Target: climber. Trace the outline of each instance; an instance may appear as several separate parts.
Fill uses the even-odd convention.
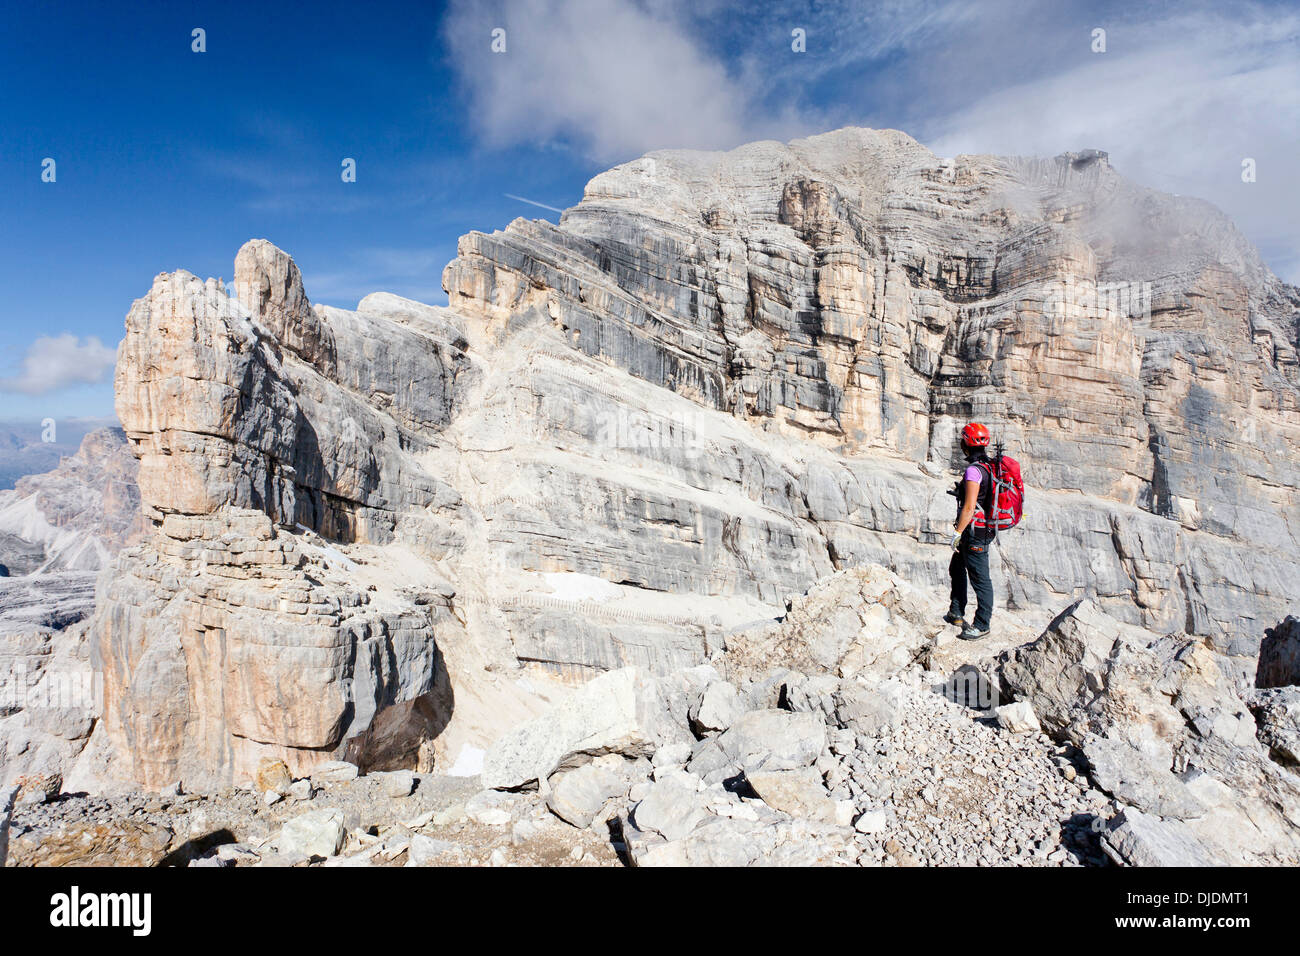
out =
[[[990,437],[988,429],[979,423],[969,423],[962,431],[961,446],[967,465],[954,493],[959,505],[951,543],[954,553],[950,563],[951,605],[943,620],[962,628],[959,636],[966,640],[978,640],[989,635],[994,598],[989,566],[989,552],[997,533],[991,522],[973,523],[977,513],[990,516],[994,510],[994,484],[987,454]],[[968,579],[976,594],[977,607],[974,619],[969,625],[965,620]]]

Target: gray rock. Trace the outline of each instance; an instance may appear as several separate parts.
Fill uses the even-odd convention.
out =
[[[1203,813],[1204,807],[1170,769],[1173,759],[1168,744],[1153,737],[1148,738],[1142,748],[1123,741],[1091,736],[1084,742],[1083,751],[1090,766],[1091,774],[1101,789],[1133,807],[1163,817],[1178,819],[1197,816]]]
[[[516,789],[546,778],[558,771],[578,766],[601,754],[616,753],[629,757],[652,756],[663,719],[662,705],[653,682],[646,680],[635,668],[624,668],[601,675],[579,688],[567,699],[540,716],[503,735],[487,750],[481,780],[484,786],[499,789]]]
[[[734,685],[726,681],[714,681],[706,687],[699,700],[691,709],[690,718],[693,729],[700,734],[727,730],[744,711],[737,689]]]
[[[660,867],[825,866],[854,853],[851,836],[853,830],[804,821],[768,822],[721,816],[708,816],[681,839],[667,841],[657,834],[641,831],[629,822],[624,830],[631,862],[638,867]]]
[[[411,836],[409,841],[407,866],[415,867],[437,865],[451,852],[456,848],[457,844],[449,841],[434,838],[417,833]]]
[[[1110,655],[1117,642],[1136,630],[1126,629],[1094,602],[1085,600],[1072,605],[1056,617],[1036,641],[1012,652],[1004,658],[1000,671],[1001,684],[1006,691],[1030,703],[1038,719],[1050,731],[1061,731],[1073,722],[1075,708],[1102,690]]]
[[[666,766],[680,766],[685,764],[691,757],[694,749],[690,743],[680,742],[659,747],[652,758],[653,767]]]
[[[1164,820],[1132,808],[1128,808],[1113,818],[1102,836],[1102,848],[1111,859],[1122,865],[1146,867],[1201,867],[1225,865],[1225,861],[1220,859],[1198,839],[1185,823],[1175,820]]]
[[[336,807],[309,811],[286,822],[274,842],[279,854],[330,857],[337,855],[342,847],[345,833],[344,812]]]
[[[410,795],[415,788],[415,776],[409,769],[396,771],[372,773],[367,776],[379,779],[383,792],[390,798],[399,799]]]
[[[836,823],[839,815],[836,802],[830,798],[819,773],[814,768],[804,768],[799,770],[751,771],[746,773],[746,778],[755,792],[769,806],[793,817],[831,824]]]
[[[219,859],[233,865],[243,864],[248,865],[255,863],[260,859],[260,855],[249,847],[241,843],[231,843],[218,846],[215,852]]]
[[[882,810],[870,810],[860,814],[854,822],[854,827],[857,832],[865,834],[872,834],[882,832],[886,829],[888,822],[887,814]]]
[[[319,789],[326,786],[350,782],[359,776],[359,768],[354,764],[342,761],[326,761],[312,769],[310,777],[312,786]]]
[[[1274,761],[1286,767],[1293,768],[1300,767],[1300,687],[1289,686],[1263,690],[1255,694],[1249,703],[1257,726],[1257,737]]]
[[[733,762],[740,765],[748,775],[752,771],[767,770],[771,771],[800,769],[812,765],[826,747],[826,725],[820,717],[806,713],[793,713],[781,710],[760,710],[743,714],[717,741],[719,749]]]
[[[513,818],[512,808],[514,801],[511,795],[491,790],[485,790],[468,800],[464,806],[464,813],[470,819],[478,823],[489,826],[504,826],[510,824]]]
[[[740,764],[733,756],[724,750],[718,739],[714,737],[705,739],[696,745],[685,767],[689,772],[702,778],[713,773],[722,772],[729,774],[740,772]],[[667,763],[661,766],[673,766]]]
[[[607,755],[595,759],[590,763],[552,778],[550,791],[545,803],[555,815],[577,828],[587,828],[611,799],[626,796],[633,783],[630,762],[618,755]]]
[[[301,801],[313,799],[314,789],[311,779],[301,779],[293,782],[289,788],[289,794],[294,800]]]
[[[834,694],[834,715],[840,726],[848,728],[858,734],[874,736],[890,731],[897,725],[901,709],[902,687],[892,682],[881,682],[873,684],[845,681]]]
[[[667,841],[681,840],[709,815],[704,798],[699,792],[697,779],[682,771],[673,770],[652,784],[646,795],[634,808],[633,817],[637,829],[658,833]]]

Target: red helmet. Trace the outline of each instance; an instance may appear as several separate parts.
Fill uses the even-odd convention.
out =
[[[968,423],[962,431],[962,442],[969,447],[987,447],[990,441],[990,435],[988,429],[980,423]]]

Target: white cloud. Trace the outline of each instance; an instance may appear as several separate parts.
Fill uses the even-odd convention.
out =
[[[627,0],[521,0],[495,3],[456,3],[444,24],[444,40],[469,97],[471,123],[490,146],[525,141],[562,141],[603,162],[624,161],[656,148],[731,148],[749,138],[751,103],[739,84],[668,7],[649,9]],[[493,28],[506,30],[506,52],[494,53],[490,48]]]
[[[1073,58],[1008,86],[981,86],[976,75],[953,77],[974,95],[959,108],[923,119],[915,134],[942,156],[965,152],[1046,155],[1093,146],[1108,151],[1113,165],[1129,179],[1167,191],[1207,199],[1229,214],[1282,277],[1300,281],[1300,265],[1295,256],[1300,216],[1300,192],[1293,187],[1300,165],[1300,13],[1240,6],[1123,21],[1103,17],[1109,51]],[[1012,58],[1018,45],[1051,42],[1039,27],[1021,33],[1013,42],[993,28],[968,41],[986,44],[991,57]],[[1253,158],[1260,173],[1255,183],[1242,183],[1242,160]],[[1077,30],[1080,49],[1088,42],[1088,31]]]
[[[0,378],[0,391],[15,392],[31,395],[43,395],[72,385],[100,383],[108,377],[116,363],[116,350],[103,344],[97,336],[90,336],[82,340],[70,332],[55,336],[40,336],[30,345],[22,361],[22,373],[12,377]]]

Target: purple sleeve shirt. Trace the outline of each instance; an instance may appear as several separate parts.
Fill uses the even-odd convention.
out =
[[[967,481],[979,483],[982,481],[983,475],[982,469],[978,465],[972,464],[967,467],[964,476],[964,480]]]

